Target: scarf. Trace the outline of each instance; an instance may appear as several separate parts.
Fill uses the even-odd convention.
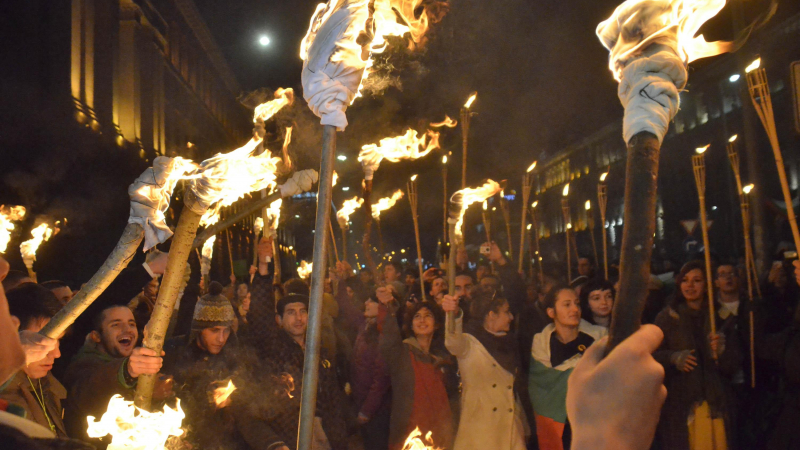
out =
[[[518,369],[520,365],[520,358],[516,341],[510,333],[500,336],[493,334],[488,331],[477,321],[471,321],[466,326],[467,330],[465,332],[476,338],[486,349],[490,354],[503,368],[516,377]]]

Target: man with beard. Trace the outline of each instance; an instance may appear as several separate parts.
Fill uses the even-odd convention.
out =
[[[162,364],[162,358],[152,350],[141,347],[135,347],[138,337],[136,322],[130,309],[123,305],[114,305],[101,310],[94,319],[93,330],[88,336],[84,345],[69,364],[63,381],[69,390],[65,408],[65,423],[69,435],[91,442],[97,446],[101,445],[98,440],[90,441],[86,433],[88,414],[99,418],[106,411],[110,398],[117,393],[132,401],[137,379],[141,374],[157,374]],[[163,391],[165,387],[163,383],[156,388],[156,399]]]
[[[253,333],[248,342],[253,348],[259,360],[263,362],[264,367],[256,368],[253,377],[262,379],[265,384],[283,381],[286,387],[285,392],[262,405],[253,404],[248,408],[233,407],[238,431],[251,448],[263,448],[271,450],[294,449],[296,445],[301,393],[301,382],[303,374],[306,331],[308,323],[308,287],[304,284],[297,284],[298,289],[288,293],[275,304],[272,287],[272,280],[265,257],[271,255],[271,242],[264,238],[258,247],[259,265],[251,286],[251,314],[250,322]],[[337,381],[333,359],[323,348],[319,360],[319,378],[314,436],[315,441],[329,446],[332,450],[347,449],[347,426],[342,408],[346,401]],[[305,290],[300,292],[302,286]]]

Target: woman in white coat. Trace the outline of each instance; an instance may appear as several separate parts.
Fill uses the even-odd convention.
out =
[[[445,346],[457,358],[462,381],[461,414],[454,450],[484,450],[488,449],[507,450],[522,450],[526,449],[527,421],[519,397],[519,389],[514,385],[525,380],[517,380],[520,363],[520,355],[514,338],[509,332],[513,316],[509,311],[509,303],[491,288],[479,287],[472,291],[470,307],[470,322],[463,327],[463,313],[458,306],[458,299],[448,295],[444,297],[442,305],[445,312],[457,312],[455,332],[445,334]]]

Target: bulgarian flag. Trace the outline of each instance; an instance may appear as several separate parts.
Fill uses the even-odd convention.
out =
[[[566,407],[567,383],[568,379],[586,348],[582,344],[576,353],[555,367],[551,363],[551,340],[556,327],[551,323],[540,333],[534,336],[532,348],[532,357],[529,376],[529,391],[535,415],[537,436],[540,450],[564,450],[562,438],[567,418]],[[606,328],[593,325],[582,319],[579,326],[579,332],[587,335],[596,340],[601,338],[607,334]]]

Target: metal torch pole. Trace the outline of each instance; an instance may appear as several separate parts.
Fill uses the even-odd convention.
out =
[[[327,242],[325,230],[330,220],[330,206],[332,190],[332,178],[336,140],[336,126],[325,125],[323,129],[322,148],[319,185],[318,184],[317,208],[314,239],[313,266],[316,270],[312,271],[306,341],[297,449],[302,450],[312,450],[312,434],[316,407],[319,366],[321,320],[325,275],[325,263]]]

